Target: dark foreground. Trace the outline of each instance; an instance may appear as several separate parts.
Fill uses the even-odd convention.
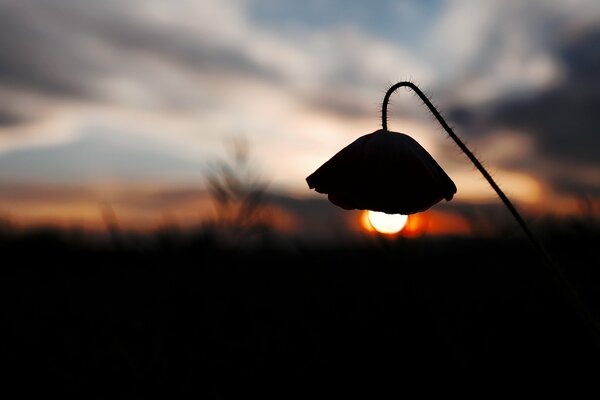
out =
[[[148,244],[105,246],[45,232],[14,237],[6,236],[0,242],[3,258],[0,283],[1,305],[0,358],[4,391],[18,389],[10,398],[28,398],[32,392],[46,396],[72,394],[79,399],[160,398],[306,398],[395,398],[418,392],[422,398],[429,393],[463,394],[476,389],[481,398],[525,382],[537,392],[564,384],[580,387],[599,382],[599,353],[588,332],[523,238],[483,239],[422,239],[320,248],[298,245],[282,249],[264,246],[253,250],[219,246],[204,234],[185,239],[167,234]],[[553,253],[593,311],[600,309],[600,266],[595,232],[577,236],[559,235],[546,238]]]

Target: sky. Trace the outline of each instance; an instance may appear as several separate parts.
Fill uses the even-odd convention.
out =
[[[600,3],[596,0],[450,0],[446,1],[266,0],[0,0],[0,169],[0,217],[16,222],[49,221],[87,225],[100,223],[107,206],[125,223],[150,224],[163,220],[198,221],[210,207],[206,195],[206,177],[227,153],[230,141],[244,139],[256,173],[291,211],[313,206],[323,196],[309,189],[304,179],[339,150],[361,136],[379,129],[381,102],[389,85],[408,79],[427,92],[459,136],[483,162],[513,202],[531,212],[567,214],[581,212],[584,203],[600,211]],[[413,94],[399,89],[389,107],[389,129],[410,135],[431,153],[459,188],[452,204],[484,205],[499,201],[494,192]]]

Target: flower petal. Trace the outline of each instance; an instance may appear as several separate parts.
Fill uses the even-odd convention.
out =
[[[379,130],[360,137],[337,153],[306,179],[310,188],[328,195],[329,201],[345,209],[366,209],[390,213],[411,214],[425,210],[443,199],[451,200],[456,192],[456,186],[428,152],[410,136],[401,133]]]

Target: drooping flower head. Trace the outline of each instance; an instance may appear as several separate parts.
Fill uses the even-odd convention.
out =
[[[456,192],[455,184],[427,151],[416,141],[407,135],[382,129],[363,136],[341,150],[312,174],[306,178],[309,188],[328,195],[329,200],[334,204],[344,209],[365,209],[393,214],[412,214],[426,210],[443,199],[451,200]]]
[[[404,134],[388,131],[387,126],[387,105],[392,92],[401,87],[410,88],[418,95],[447,133],[482,174],[521,227],[557,281],[562,284],[563,292],[590,329],[600,347],[600,323],[589,309],[565,275],[530,229],[520,214],[481,163],[453,131],[430,100],[413,82],[401,81],[391,86],[385,94],[382,110],[382,129],[363,136],[341,150],[306,179],[309,186],[318,192],[327,194],[331,202],[345,209],[366,209],[393,214],[410,214],[426,210],[443,199],[451,200],[456,192],[456,187],[453,182],[426,150],[410,137]]]

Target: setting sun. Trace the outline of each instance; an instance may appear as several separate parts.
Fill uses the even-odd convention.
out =
[[[408,219],[408,215],[396,214],[388,214],[381,212],[377,212],[369,210],[365,213],[366,215],[366,221],[370,227],[374,230],[380,233],[389,234],[394,234],[400,232],[404,227]]]

